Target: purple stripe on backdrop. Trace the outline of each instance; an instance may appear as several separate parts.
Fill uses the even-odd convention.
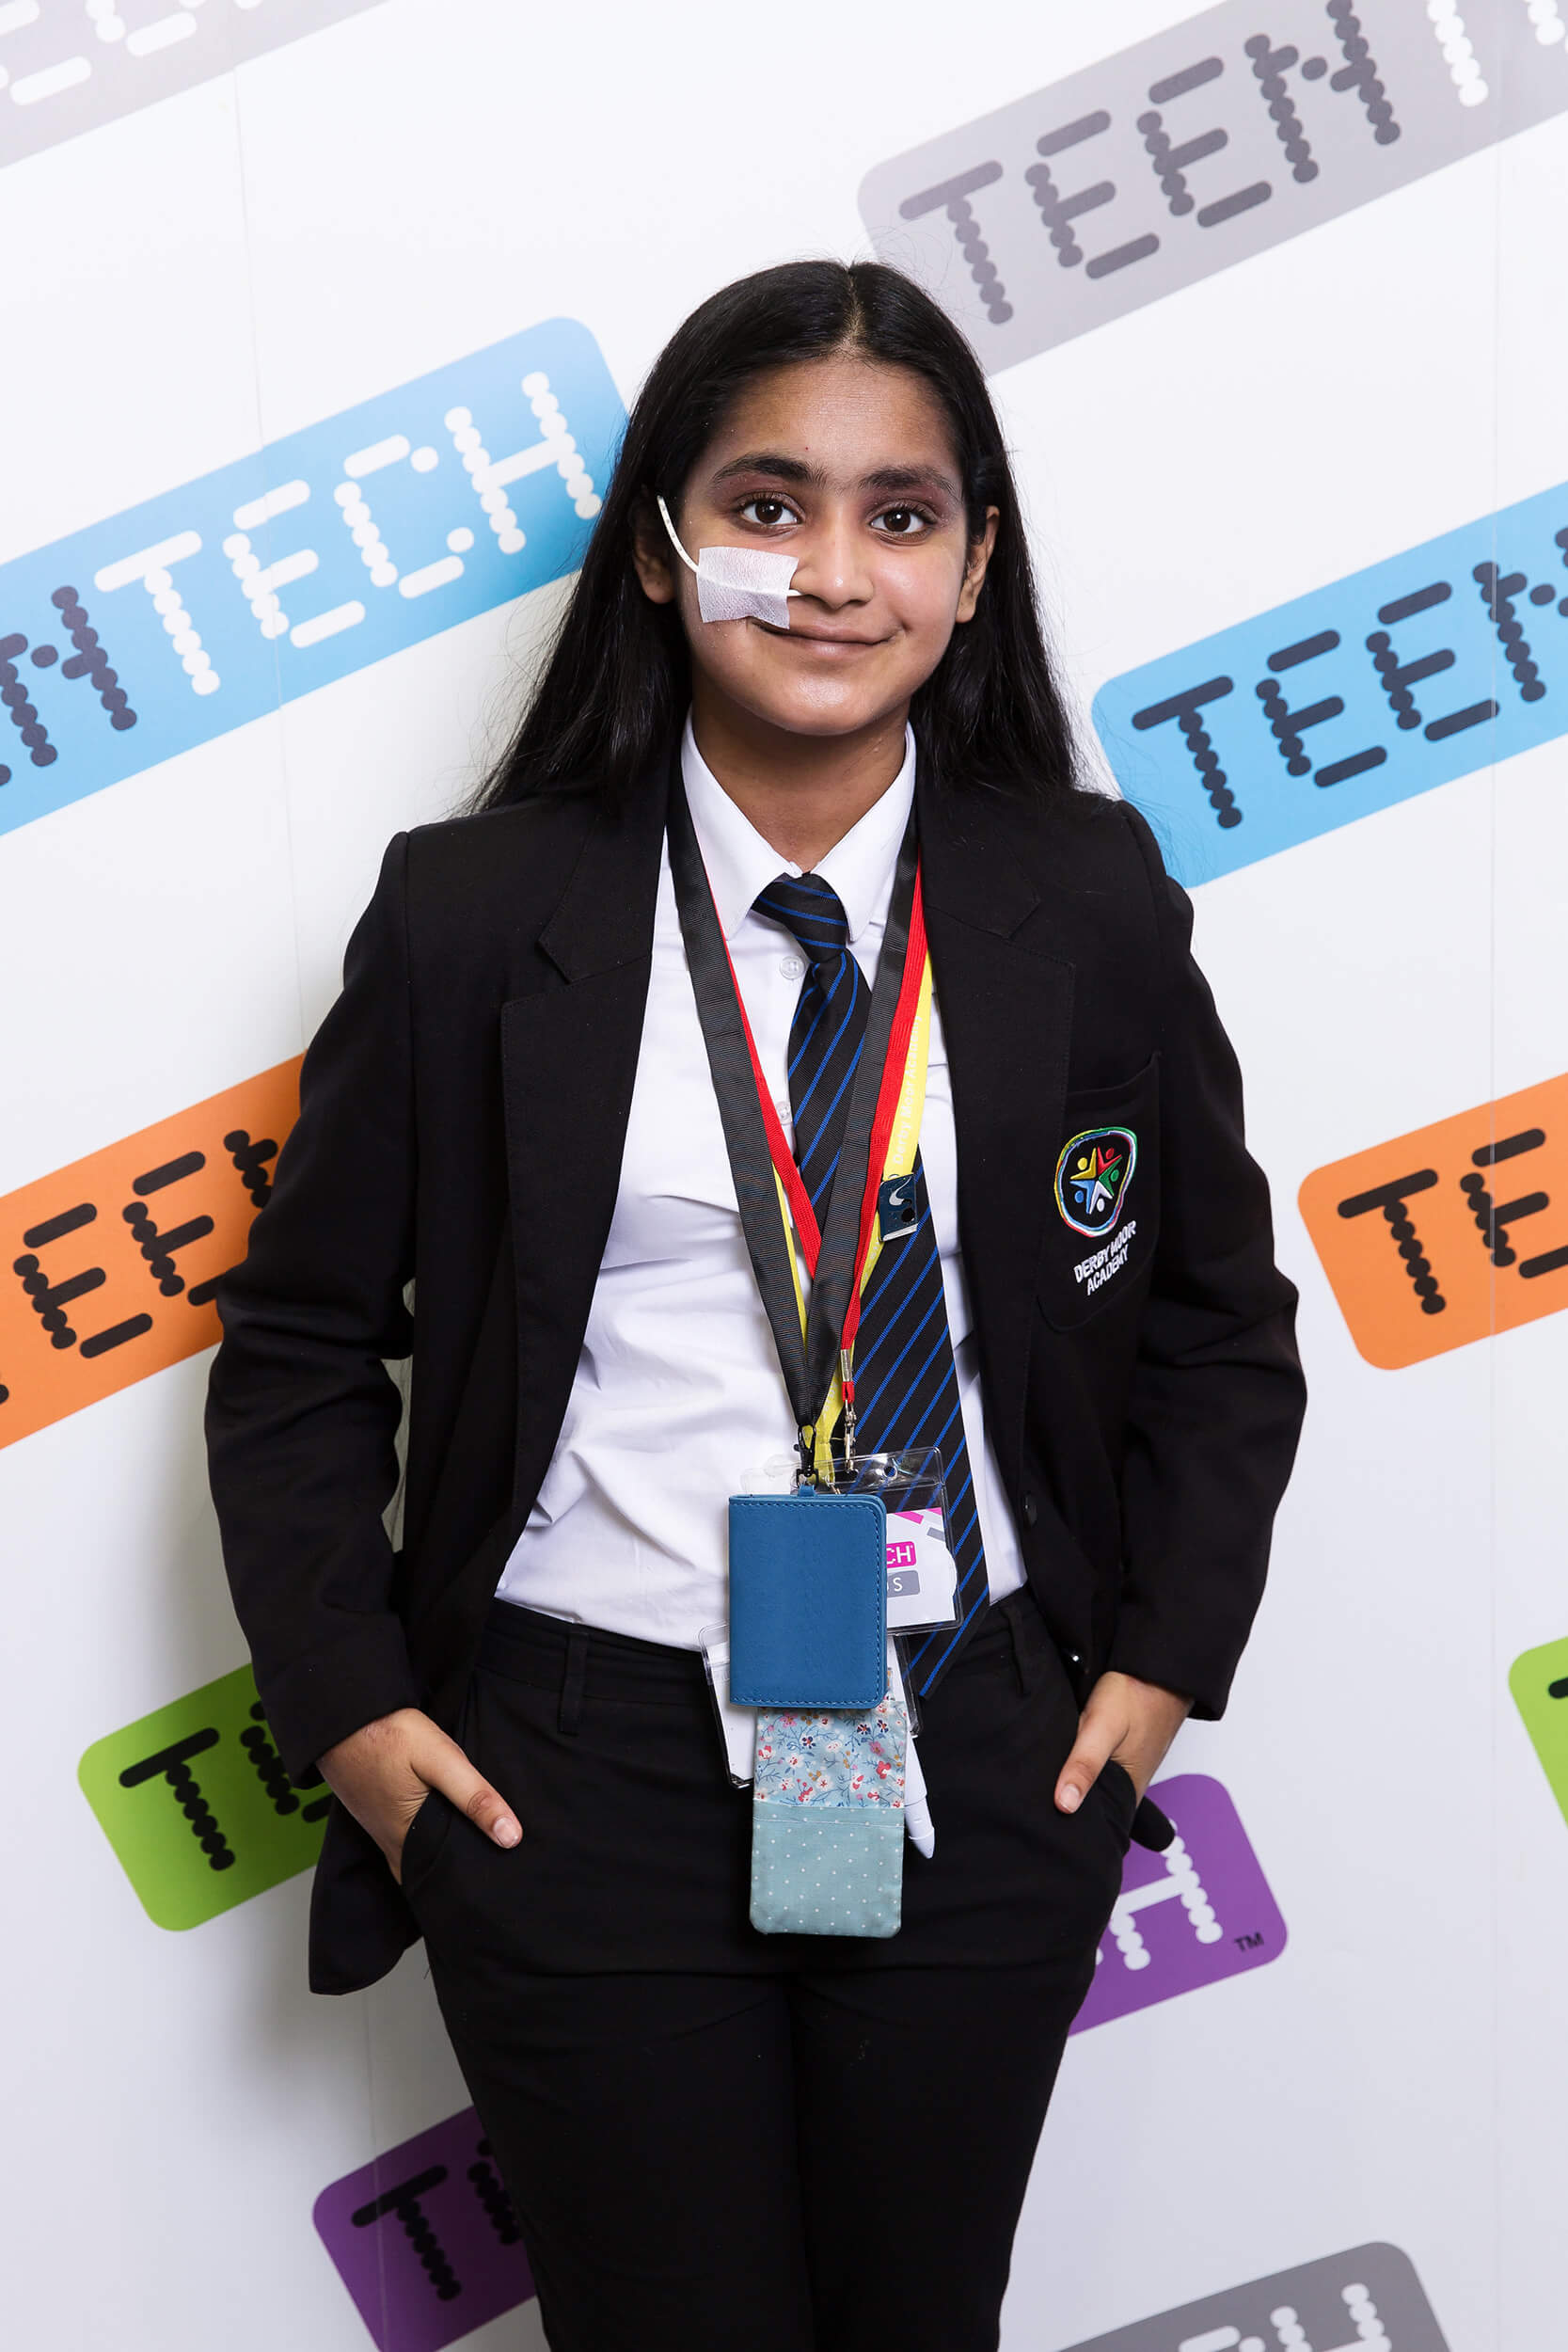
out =
[[[472,2107],[438,2122],[334,2182],[318,2196],[312,2212],[316,2229],[379,2352],[436,2352],[532,2297],[535,2292],[515,2216]]]

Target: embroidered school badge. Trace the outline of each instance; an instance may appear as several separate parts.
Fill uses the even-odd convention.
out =
[[[1127,1195],[1136,1159],[1137,1144],[1134,1131],[1109,1127],[1082,1131],[1064,1147],[1056,1166],[1054,1187],[1056,1202],[1065,1222],[1077,1232],[1092,1237],[1103,1236],[1115,1227]]]

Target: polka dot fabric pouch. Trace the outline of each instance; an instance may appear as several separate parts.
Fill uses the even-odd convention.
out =
[[[758,1711],[753,1785],[751,1921],[759,1931],[888,1937],[898,1931],[901,1917],[907,1718],[902,1701],[891,1692],[870,1711]]]

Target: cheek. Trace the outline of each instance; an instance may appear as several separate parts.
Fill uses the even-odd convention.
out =
[[[909,643],[939,653],[953,627],[961,583],[961,570],[947,561],[933,559],[882,566],[878,584],[881,600]]]
[[[737,690],[754,675],[760,646],[766,653],[767,640],[746,624],[705,624],[700,619],[693,596],[691,612],[685,629],[693,670],[727,688]]]
[[[744,642],[753,633],[742,626],[707,624],[701,618],[695,581],[691,575],[683,572],[677,593],[677,609],[691,660],[696,669],[719,678],[735,674],[739,663],[744,661]]]

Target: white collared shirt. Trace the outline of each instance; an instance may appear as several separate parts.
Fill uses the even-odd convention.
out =
[[[727,1500],[768,1462],[794,1458],[794,1425],[775,1348],[748,1254],[685,953],[666,850],[657,890],[649,993],[615,1208],[564,1420],[540,1495],[497,1587],[499,1597],[561,1617],[672,1645],[689,1647],[727,1616]],[[779,873],[803,870],[770,848],[702,761],[689,719],[680,753],[688,803],[753,1037],[786,1136],[793,1136],[786,1070],[788,1038],[805,968],[794,941],[752,904]],[[946,1307],[993,1600],[1024,1582],[1015,1526],[984,1430],[977,1355],[957,1229],[957,1171],[951,1089],[940,1009],[933,1004],[921,1152],[943,1273]],[[815,868],[842,899],[852,950],[868,979],[874,975],[914,787],[914,737],[907,731],[905,763],[886,791]]]

